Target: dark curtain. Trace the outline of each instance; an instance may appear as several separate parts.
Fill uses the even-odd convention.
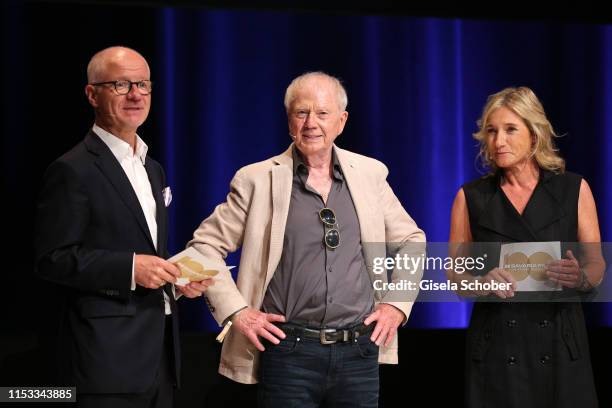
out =
[[[43,4],[3,5],[2,124],[2,163],[7,232],[6,305],[20,305],[23,314],[8,313],[5,329],[28,328],[28,320],[39,315],[45,290],[33,283],[31,248],[35,199],[45,167],[55,158],[81,140],[94,119],[83,93],[86,63],[97,50],[114,44],[126,45],[141,51],[151,65],[154,88],[152,114],[139,133],[150,146],[150,154],[164,164],[175,197],[171,206],[170,250],[181,251],[200,221],[225,199],[230,179],[241,166],[281,153],[290,143],[283,104],[284,90],[292,78],[306,71],[323,70],[342,79],[349,94],[349,121],[337,145],[382,160],[390,169],[389,182],[409,213],[426,232],[429,241],[447,241],[452,200],[462,184],[482,174],[476,161],[477,147],[471,136],[487,96],[508,86],[529,85],[539,96],[560,138],[557,142],[570,170],[582,174],[591,185],[598,207],[603,241],[612,238],[612,182],[609,177],[612,167],[612,26],[558,21],[483,20],[279,11],[217,10],[194,8]],[[408,324],[413,327],[434,328],[466,327],[469,317],[469,305],[462,303],[417,304]],[[216,327],[202,301],[181,300],[183,328],[206,331]],[[588,308],[591,323],[612,326],[612,308],[605,303]],[[228,261],[237,266],[239,258],[234,254]]]

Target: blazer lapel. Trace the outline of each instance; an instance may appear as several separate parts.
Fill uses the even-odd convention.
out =
[[[536,236],[540,231],[558,220],[566,216],[563,206],[562,198],[555,195],[555,191],[551,187],[549,182],[552,173],[546,171],[542,171],[542,175],[539,183],[534,191],[524,212],[523,217],[526,223],[530,225]]]
[[[270,240],[270,247],[264,287],[266,288],[280,260],[283,248],[284,232],[285,230],[291,196],[293,173],[292,167],[293,161],[291,154],[292,144],[286,152],[272,159],[276,165],[271,169],[272,205],[272,214]]]
[[[162,181],[158,174],[154,173],[150,160],[146,160],[144,166],[148,176],[156,206],[157,239],[157,254],[164,257],[165,242],[163,242],[163,237],[166,237],[166,212],[165,205],[162,193]]]
[[[384,214],[374,210],[376,204],[370,204],[373,199],[370,195],[375,194],[376,189],[371,185],[367,184],[368,177],[364,177],[364,173],[367,172],[367,168],[360,168],[358,163],[354,161],[350,154],[334,145],[335,151],[341,166],[343,174],[347,184],[359,222],[362,251],[366,268],[369,276],[372,281],[376,279],[381,279],[386,283],[388,279],[387,274],[376,275],[373,271],[374,259],[387,257],[387,245],[385,237],[385,233]],[[376,291],[376,296],[384,296],[386,291]]]
[[[372,220],[376,217],[368,204],[369,200],[368,194],[371,194],[372,190],[363,186],[363,176],[359,174],[359,170],[352,159],[344,150],[334,146],[335,151],[341,166],[357,215],[359,221],[361,238],[361,242],[374,242],[379,241],[384,242],[384,237],[376,237],[375,229],[371,225]],[[382,214],[377,215],[382,217]]]
[[[127,176],[119,163],[110,150],[98,136],[91,130],[86,137],[85,144],[91,152],[95,153],[98,157],[95,164],[108,179],[117,191],[118,195],[125,204],[136,219],[139,225],[141,230],[153,248],[155,248],[153,242],[142,208]]]
[[[548,186],[548,181],[551,173],[543,172],[542,176],[527,204],[522,215],[518,213],[504,193],[499,185],[499,176],[492,179],[492,194],[485,207],[481,217],[478,221],[478,225],[493,231],[498,234],[509,238],[515,241],[539,241],[537,232],[565,216],[561,201]]]
[[[499,187],[496,188],[491,197],[486,204],[478,223],[482,227],[490,230],[500,235],[508,238],[512,241],[533,241],[535,237],[520,215],[512,205]]]

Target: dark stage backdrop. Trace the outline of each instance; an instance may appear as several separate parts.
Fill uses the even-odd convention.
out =
[[[529,85],[541,99],[554,126],[563,137],[557,142],[571,170],[587,177],[597,201],[603,240],[612,240],[612,183],[609,176],[612,170],[612,27],[604,24],[535,20],[490,20],[286,11],[31,3],[2,5],[2,166],[7,249],[2,330],[30,329],[46,310],[45,288],[32,279],[32,236],[35,199],[43,171],[52,160],[81,140],[94,119],[83,93],[86,63],[93,53],[106,46],[121,44],[140,50],[150,62],[154,82],[153,109],[140,134],[150,146],[150,154],[164,164],[175,197],[171,207],[170,251],[181,251],[200,221],[225,199],[231,177],[242,166],[281,153],[290,143],[283,104],[284,90],[292,78],[306,71],[323,70],[342,79],[349,93],[349,121],[338,142],[339,146],[380,159],[390,168],[389,182],[404,205],[432,241],[448,240],[450,209],[455,194],[463,183],[480,175],[475,159],[477,148],[471,136],[487,96],[508,86]],[[469,320],[469,305],[460,303],[416,304],[408,326],[424,328],[463,328]],[[202,301],[181,300],[183,327],[188,330],[217,330]],[[612,309],[606,303],[588,307],[590,324],[612,326]],[[232,256],[228,261],[237,266],[239,256]]]

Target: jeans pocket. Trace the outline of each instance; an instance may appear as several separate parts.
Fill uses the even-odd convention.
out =
[[[265,345],[266,352],[274,353],[279,354],[288,354],[294,352],[300,342],[296,337],[292,336],[288,336],[284,339],[280,339],[280,344],[274,344],[266,340]]]
[[[372,342],[369,336],[360,336],[357,340],[355,345],[358,349],[361,357],[366,358],[378,358],[379,354],[379,346]]]

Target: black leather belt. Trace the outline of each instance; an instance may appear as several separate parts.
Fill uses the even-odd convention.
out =
[[[326,329],[328,328],[317,329],[309,328],[291,324],[277,324],[286,335],[318,339],[321,344],[334,344],[340,342],[349,342],[356,341],[359,336],[363,336],[369,334],[372,330],[374,325],[367,326],[362,324],[350,328],[342,329]]]

